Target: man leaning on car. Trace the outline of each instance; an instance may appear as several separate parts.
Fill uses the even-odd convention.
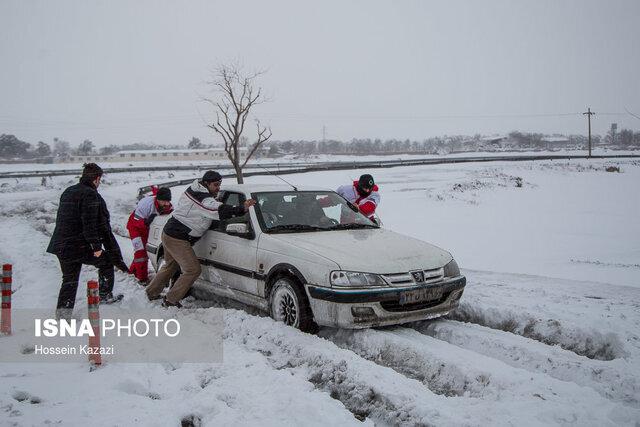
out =
[[[221,175],[215,171],[206,171],[201,180],[195,180],[180,197],[173,215],[164,226],[161,238],[165,256],[165,263],[154,278],[146,288],[147,297],[151,300],[158,299],[162,291],[179,268],[181,272],[180,276],[166,295],[162,305],[166,307],[170,306],[181,307],[180,301],[187,293],[201,272],[200,263],[192,248],[193,244],[200,239],[209,228],[213,220],[221,220],[242,215],[247,211],[249,207],[255,205],[255,200],[251,199],[246,200],[242,206],[233,206],[220,203],[216,199],[222,180]]]

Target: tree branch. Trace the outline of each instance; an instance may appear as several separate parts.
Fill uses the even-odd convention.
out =
[[[244,168],[250,159],[260,146],[265,142],[272,136],[272,132],[270,128],[260,128],[260,124],[259,120],[256,120],[257,130],[258,134],[258,138],[256,142],[248,153],[241,167]]]

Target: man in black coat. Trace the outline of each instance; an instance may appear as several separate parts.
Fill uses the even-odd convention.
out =
[[[92,265],[98,268],[100,299],[101,303],[111,303],[121,299],[121,295],[114,297],[113,293],[114,279],[114,266],[127,273],[128,269],[123,260],[119,246],[111,230],[109,213],[105,201],[97,191],[103,172],[101,168],[94,163],[85,164],[79,183],[67,188],[61,195],[55,226],[47,251],[58,256],[62,273],[62,282],[57,305],[57,312],[60,317],[70,317],[74,306],[82,264]]]

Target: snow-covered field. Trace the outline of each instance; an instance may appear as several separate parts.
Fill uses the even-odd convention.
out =
[[[298,155],[287,155],[275,158],[269,158],[265,157],[251,161],[250,165],[258,163],[262,165],[307,162],[336,162],[409,160],[433,158],[484,157],[507,156],[534,156],[539,155],[578,156],[587,156],[587,150],[574,150],[560,149],[562,150],[538,151],[508,151],[474,152],[453,153],[440,155],[416,154],[370,155],[363,155],[355,157],[351,155],[332,155],[320,154]],[[144,162],[140,161],[132,162],[98,162],[104,168],[153,167],[157,165],[164,166],[192,166],[196,167],[205,165],[228,164],[227,160],[211,159],[212,160],[168,161]],[[39,171],[48,171],[76,169],[81,170],[82,162],[74,163],[57,163],[53,164],[25,163],[0,164],[0,172]],[[639,155],[639,150],[612,150],[606,147],[595,147],[592,152],[593,156],[604,155]]]
[[[147,425],[151,426],[196,425],[575,425],[579,426],[640,425],[640,190],[640,160],[582,160],[403,167],[372,171],[383,196],[379,212],[385,227],[438,245],[453,253],[469,281],[459,309],[446,319],[364,331],[321,330],[317,336],[305,334],[221,301],[186,300],[186,307],[179,315],[206,322],[220,312],[224,318],[223,364],[116,364],[108,362],[92,373],[84,363],[0,363],[0,425]],[[45,253],[61,191],[73,181],[68,177],[57,177],[44,186],[28,180],[2,180],[0,190],[0,261],[14,263],[14,308],[54,308],[60,277],[56,258]],[[140,186],[169,180],[166,171],[148,174],[113,174],[99,190],[106,200],[127,261],[133,256],[124,226]],[[165,310],[156,302],[148,303],[141,288],[128,277],[117,272],[116,290],[125,294],[122,311]],[[365,172],[358,170],[288,175],[289,182],[334,188]],[[18,330],[14,336],[0,338],[0,355],[3,340],[29,341]],[[82,286],[75,310],[87,311]],[[95,270],[86,267],[80,281],[95,277]],[[274,177],[252,177],[250,182],[274,182]],[[618,166],[621,172],[606,172],[608,166]]]

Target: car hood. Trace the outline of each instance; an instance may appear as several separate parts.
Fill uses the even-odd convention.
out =
[[[382,274],[400,273],[418,269],[430,269],[439,268],[447,264],[453,258],[448,252],[423,241],[380,228],[375,229],[342,230],[332,231],[271,234],[272,238],[327,258],[338,264],[342,270],[368,272]]]

